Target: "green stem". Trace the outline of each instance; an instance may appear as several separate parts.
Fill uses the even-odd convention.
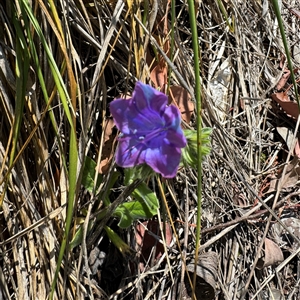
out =
[[[195,259],[195,268],[193,276],[193,298],[196,299],[195,293],[196,279],[196,270],[198,258],[198,254],[200,246],[201,228],[201,215],[202,193],[202,165],[201,142],[202,123],[201,112],[201,93],[200,70],[200,62],[199,49],[197,29],[195,9],[193,0],[188,0],[189,13],[190,19],[190,23],[192,35],[192,43],[194,54],[194,61],[195,83],[195,88],[197,119],[197,154],[198,158],[197,162],[198,176],[198,188],[197,219],[196,236]]]

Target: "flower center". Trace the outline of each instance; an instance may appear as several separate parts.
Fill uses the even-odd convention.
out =
[[[158,128],[151,131],[148,131],[144,132],[141,130],[134,129],[131,134],[126,134],[120,133],[119,137],[117,138],[120,140],[128,140],[132,139],[136,140],[136,144],[131,146],[127,151],[130,151],[137,147],[138,145],[145,146],[147,147],[149,142],[155,139],[158,145],[162,142],[160,138],[160,136],[164,134],[168,129],[169,128]]]

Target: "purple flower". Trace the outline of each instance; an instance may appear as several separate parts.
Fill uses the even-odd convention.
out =
[[[166,95],[143,83],[137,82],[131,98],[127,100],[125,99],[116,99],[110,105],[110,109],[116,125],[120,131],[119,142],[116,152],[116,163],[122,167],[131,167],[145,163],[151,167],[156,172],[161,174],[166,178],[171,178],[175,176],[181,159],[181,148],[186,147],[186,139],[180,126],[181,120],[181,115],[179,110],[173,105],[167,106],[168,98]]]

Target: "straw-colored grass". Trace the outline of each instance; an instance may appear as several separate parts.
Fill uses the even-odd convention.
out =
[[[127,199],[136,185],[125,188],[123,171],[112,163],[104,174],[97,174],[99,185],[88,189],[84,168],[86,155],[99,165],[104,155],[110,154],[115,146],[116,129],[108,134],[105,128],[110,115],[109,104],[114,98],[131,92],[137,79],[150,83],[154,55],[163,60],[173,57],[169,65],[171,85],[180,85],[190,92],[193,101],[195,80],[188,9],[184,2],[175,0],[174,53],[162,55],[170,41],[171,15],[167,1],[153,0],[149,2],[72,0],[68,1],[33,1],[21,0],[0,2],[0,186],[1,192],[0,235],[0,299],[155,299],[192,299],[185,269],[194,258],[198,175],[195,168],[181,168],[174,180],[163,182],[164,198],[160,193],[158,181],[147,181],[148,186],[161,201],[160,217],[176,228],[168,245],[164,234],[153,236],[164,244],[161,257],[154,256],[154,244],[148,260],[141,265],[140,253],[136,247],[137,229],[143,220],[135,221],[129,228],[120,229],[111,214],[101,215],[103,208],[111,202],[113,207]],[[291,135],[297,124],[270,97],[276,90],[285,70],[284,50],[272,6],[268,1],[197,1],[197,24],[201,54],[201,75],[203,106],[203,125],[213,128],[211,153],[203,162],[203,189],[201,253],[216,252],[213,263],[216,267],[214,299],[280,299],[299,299],[299,194],[298,173],[291,175],[274,189],[274,180],[280,178],[283,165],[291,163],[294,149],[282,136],[280,128],[286,128]],[[281,10],[296,77],[300,66],[299,27],[299,2],[287,1]],[[131,248],[124,256],[107,238],[107,229],[109,225]],[[285,260],[258,269],[255,265],[276,248],[283,252]],[[188,126],[195,128],[195,114]],[[267,241],[273,241],[269,249],[264,248]],[[169,208],[164,207],[163,197]],[[284,91],[291,82],[287,81]]]

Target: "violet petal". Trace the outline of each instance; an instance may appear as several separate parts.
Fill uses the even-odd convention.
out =
[[[121,132],[121,134],[116,152],[116,163],[122,167],[131,167],[145,163],[149,165],[154,171],[161,174],[166,178],[171,178],[175,176],[180,162],[181,154],[181,148],[186,147],[186,139],[180,125],[181,119],[181,115],[177,107],[172,105],[167,106],[168,99],[166,95],[143,83],[137,82],[131,99],[127,100],[123,99],[114,100],[110,105],[110,109],[117,127]]]
[[[164,113],[165,108],[168,102],[168,98],[164,93],[160,92],[157,90],[146,84],[140,83],[142,82],[137,82],[135,88],[134,92],[133,97],[136,101],[136,105],[138,110],[141,112],[144,110],[149,110],[149,109],[156,113],[160,114],[160,115]]]
[[[180,161],[181,155],[181,151],[179,148],[175,148],[169,145],[164,143],[161,148],[157,148],[153,149],[148,148],[146,152],[145,158],[145,162],[156,172],[161,174],[165,178],[172,178],[176,175],[177,171]]]
[[[133,167],[140,164],[145,163],[145,149],[146,149],[145,145],[144,145],[140,143],[136,140],[131,138],[126,138],[119,140],[119,143],[117,147],[115,156],[116,162],[118,165],[124,167],[124,168],[129,167]]]

